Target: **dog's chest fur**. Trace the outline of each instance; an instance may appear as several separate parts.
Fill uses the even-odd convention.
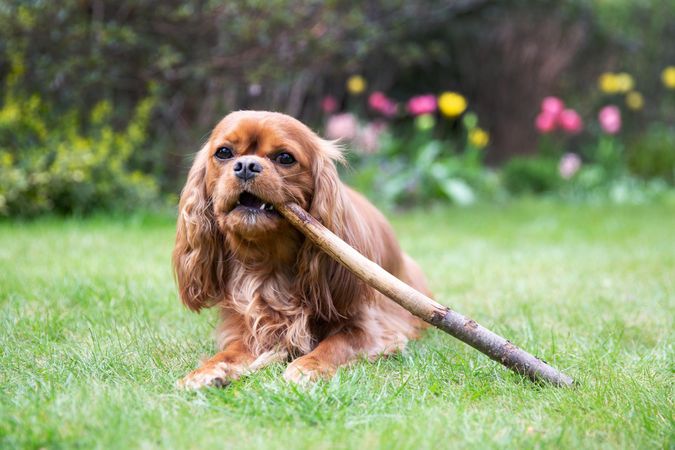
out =
[[[229,307],[243,319],[243,331],[250,348],[256,354],[278,348],[286,350],[291,354],[296,353],[304,354],[310,352],[315,343],[310,327],[312,312],[303,302],[293,283],[294,277],[291,268],[279,268],[272,270],[268,267],[238,265],[231,271],[228,286]]]

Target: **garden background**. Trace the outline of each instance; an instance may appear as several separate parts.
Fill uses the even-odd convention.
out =
[[[567,197],[599,197],[632,202],[672,187],[675,164],[675,45],[675,5],[668,1],[493,2],[484,0],[440,1],[299,2],[129,1],[68,1],[60,2],[3,2],[0,8],[0,81],[4,87],[0,112],[0,214],[9,216],[128,209],[149,205],[163,197],[173,204],[195,151],[220,117],[235,109],[269,109],[289,113],[331,138],[340,138],[352,151],[350,181],[382,204],[397,205],[435,201],[465,203],[523,193],[558,193]]]
[[[675,2],[664,0],[493,1],[489,0],[259,1],[1,0],[0,5],[0,437],[1,447],[271,447],[428,448],[451,444],[460,447],[674,447],[673,392],[673,323],[675,300]],[[326,138],[341,140],[349,156],[342,177],[382,208],[391,219],[404,248],[420,262],[439,301],[453,306],[573,375],[580,385],[570,392],[534,387],[434,330],[403,355],[372,365],[363,362],[308,390],[287,386],[275,366],[226,390],[191,394],[175,392],[172,383],[214,348],[209,338],[216,317],[190,315],[179,306],[169,264],[178,195],[193,157],[219,118],[238,108],[276,110],[296,116]]]

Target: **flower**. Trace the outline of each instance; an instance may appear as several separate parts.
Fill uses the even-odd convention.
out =
[[[409,113],[415,116],[432,113],[436,111],[437,107],[436,103],[436,99],[434,95],[429,94],[427,95],[422,95],[413,97],[408,101],[407,105],[407,109]]]
[[[605,133],[611,134],[615,134],[619,132],[621,128],[622,123],[621,118],[621,111],[617,106],[609,105],[602,108],[599,113],[598,117],[601,127]]]
[[[625,73],[620,73],[615,75],[616,79],[617,87],[618,92],[624,93],[628,92],[633,89],[634,85],[634,80],[630,74],[623,72]]]
[[[564,131],[570,134],[578,134],[583,128],[583,123],[579,114],[574,110],[570,108],[565,108],[565,104],[560,98],[553,96],[548,96],[543,99],[541,105],[541,110],[535,121],[535,125],[539,132],[544,133],[548,133],[553,131],[559,127]]]
[[[668,66],[662,71],[661,78],[663,83],[666,88],[671,89],[675,89],[675,66]]]
[[[321,103],[321,107],[324,113],[329,114],[330,114],[336,111],[338,107],[338,105],[337,101],[334,97],[330,95],[326,95],[322,100]]]
[[[329,117],[327,121],[325,133],[328,139],[342,139],[351,140],[356,137],[358,130],[358,123],[356,117],[350,113],[345,113],[334,115]]]
[[[435,119],[433,115],[429,113],[421,114],[416,117],[415,122],[415,126],[421,131],[425,131],[429,130],[435,126]]]
[[[601,91],[608,94],[612,94],[619,91],[619,82],[615,74],[610,72],[606,72],[601,74],[598,80],[598,84]]]
[[[453,118],[462,114],[467,109],[467,100],[461,94],[454,92],[443,92],[438,99],[438,107],[441,113],[447,117]]]
[[[390,99],[383,93],[379,91],[375,91],[369,96],[368,101],[370,108],[374,110],[387,117],[391,117],[395,115],[397,111],[397,106],[395,102]]]
[[[380,137],[382,133],[386,131],[386,123],[379,121],[381,122],[372,122],[363,127],[357,138],[357,148],[361,150],[365,154],[371,154],[377,152],[380,146]]]
[[[565,179],[569,179],[577,173],[581,166],[581,160],[577,154],[571,153],[566,153],[561,157],[558,168],[560,176]]]
[[[489,142],[489,134],[484,130],[478,127],[477,127],[470,130],[468,136],[468,140],[471,145],[477,149],[481,149],[485,147]]]
[[[627,93],[625,100],[626,104],[630,109],[635,110],[639,110],[643,108],[644,104],[644,99],[641,93],[635,91],[631,91]]]
[[[633,77],[629,74],[625,72],[619,73],[606,72],[601,74],[598,81],[599,87],[601,91],[607,94],[624,93],[631,91],[635,85]]]
[[[543,99],[541,105],[541,111],[555,116],[559,114],[564,110],[565,106],[563,101],[559,98],[552,96],[550,96]]]
[[[549,133],[555,130],[557,123],[557,118],[556,116],[546,112],[540,112],[535,121],[535,125],[537,129],[540,133]]]
[[[565,109],[561,111],[557,118],[557,122],[563,130],[571,134],[578,134],[583,128],[583,124],[582,120],[580,116],[575,110],[571,109]]]
[[[364,92],[366,88],[367,84],[365,78],[360,75],[354,75],[349,77],[346,84],[348,92],[354,95],[358,95]]]

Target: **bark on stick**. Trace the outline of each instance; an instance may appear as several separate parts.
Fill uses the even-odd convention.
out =
[[[471,346],[510,369],[535,381],[543,380],[557,386],[572,386],[574,380],[500,336],[482,326],[475,321],[431,299],[400,280],[361,254],[327,229],[296,203],[275,206],[281,214],[316,245],[347,268],[356,276],[415,315]]]

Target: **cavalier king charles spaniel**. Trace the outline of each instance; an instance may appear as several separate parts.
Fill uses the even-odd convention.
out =
[[[228,114],[213,130],[208,141],[197,154],[181,196],[173,261],[180,296],[186,307],[194,311],[209,307],[216,307],[221,319],[215,335],[219,351],[177,383],[181,387],[195,389],[207,386],[223,386],[270,363],[290,361],[284,373],[286,380],[299,383],[331,377],[339,367],[365,357],[370,360],[402,350],[409,339],[417,338],[425,325],[422,321],[363,282],[311,243],[276,211],[274,205],[295,201],[329,229],[364,255],[415,288],[428,294],[425,278],[417,264],[401,250],[385,217],[362,196],[344,185],[339,179],[336,164],[344,160],[340,150],[334,143],[320,138],[301,122],[284,114],[269,112],[241,111]]]

